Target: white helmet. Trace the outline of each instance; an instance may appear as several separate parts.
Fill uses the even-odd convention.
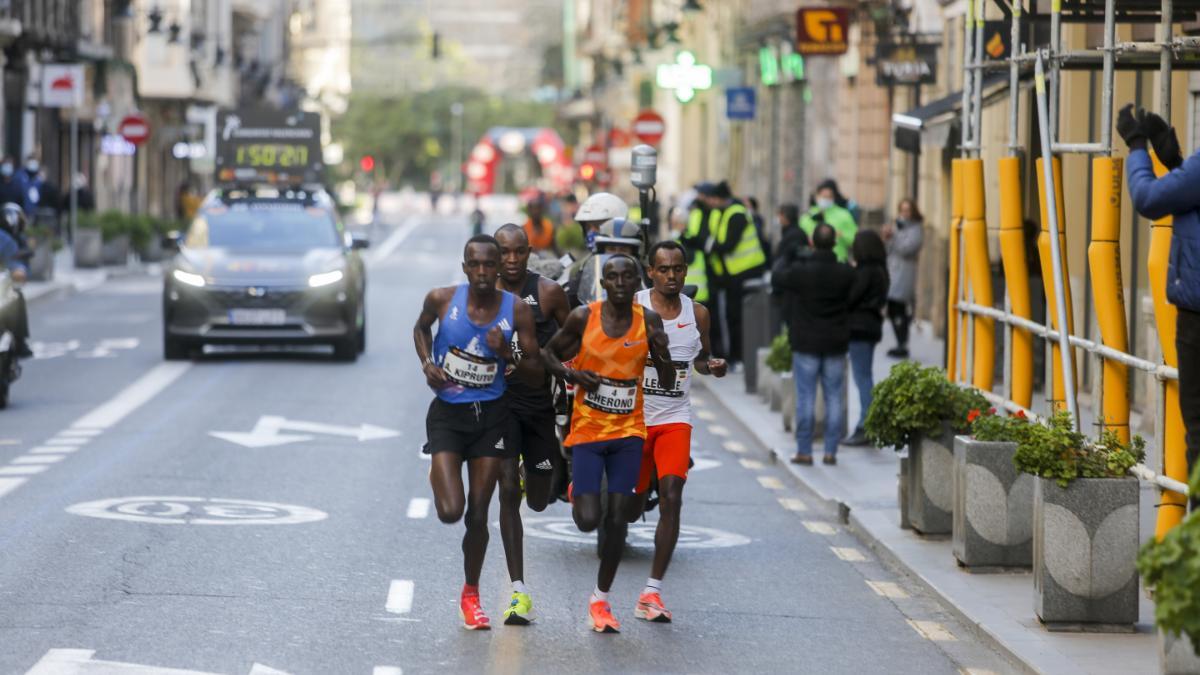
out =
[[[591,195],[581,204],[575,216],[575,220],[579,222],[604,222],[616,218],[626,218],[628,211],[628,206],[624,201],[615,195],[605,192],[599,192]]]
[[[602,253],[602,247],[609,245],[621,245],[635,247],[640,257],[642,242],[638,225],[620,216],[607,222],[601,226],[595,239],[596,250]]]

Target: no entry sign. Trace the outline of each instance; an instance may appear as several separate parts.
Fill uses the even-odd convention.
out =
[[[147,141],[151,132],[149,121],[145,116],[139,113],[133,113],[124,117],[120,122],[118,126],[118,133],[128,141],[135,145],[140,145]]]
[[[608,163],[607,153],[603,147],[599,145],[592,145],[586,149],[583,155],[583,163],[591,165],[595,167],[605,167]]]
[[[663,118],[657,113],[652,110],[647,110],[638,114],[631,126],[634,135],[642,142],[651,145],[657,145],[661,140],[665,132],[665,124]]]

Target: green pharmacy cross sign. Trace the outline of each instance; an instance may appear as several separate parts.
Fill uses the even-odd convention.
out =
[[[658,65],[656,76],[657,85],[661,88],[674,90],[677,99],[683,103],[687,103],[695,97],[696,92],[709,89],[712,85],[712,71],[709,66],[697,63],[695,55],[688,51],[681,51],[676,57],[675,63]]]

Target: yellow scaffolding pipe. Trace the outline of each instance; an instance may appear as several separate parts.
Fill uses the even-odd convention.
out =
[[[1046,190],[1042,157],[1037,162],[1037,174],[1042,227],[1038,242],[1039,255],[1048,309],[1055,307],[1057,302],[1054,285],[1053,262],[1051,256],[1049,221],[1046,205]],[[1072,295],[1070,288],[1070,278],[1067,263],[1063,189],[1060,158],[1054,157],[1051,167],[1053,171],[1059,229],[1059,246],[1063,276],[1068,325],[1065,330],[1074,335]],[[1065,390],[1061,349],[1058,341],[1051,340],[1051,355],[1052,367],[1050,375],[1052,384],[1050,401],[1053,411],[1066,409]],[[1061,330],[1056,312],[1048,311],[1052,328],[1057,331]],[[1074,365],[1070,376],[1075,379]],[[1076,361],[1073,357],[1072,364]]]
[[[1121,271],[1121,260],[1119,239],[1123,160],[1119,158],[1099,157],[1093,159],[1092,186],[1092,240],[1087,251],[1094,293],[1094,302],[1099,330],[1104,345],[1122,352],[1128,352],[1128,337]],[[1128,386],[1129,380],[1128,366],[1112,359],[1103,359],[1102,378],[1101,426],[1118,434],[1123,442],[1128,442],[1130,405]]]
[[[999,160],[1000,215],[1000,227],[999,238],[1003,268],[1011,313],[1025,319],[1032,320],[1028,264],[1026,254],[1020,169],[1020,159],[1016,157],[1007,157]],[[1032,334],[1024,328],[1012,328],[1009,353],[1010,369],[1010,399],[1024,408],[1030,408],[1032,404],[1034,365],[1034,342]]]
[[[973,302],[988,307],[994,306],[985,216],[985,189],[983,159],[963,159],[962,180],[964,201],[963,220],[963,242],[966,266]],[[995,344],[995,320],[981,315],[974,315],[973,343],[966,346],[973,359],[972,376],[972,385],[980,390],[991,391],[994,383]]]
[[[1172,367],[1178,367],[1178,356],[1175,343],[1177,308],[1166,299],[1167,269],[1174,220],[1169,216],[1152,222],[1148,258],[1148,272],[1155,311],[1156,326],[1164,363]],[[1161,437],[1163,475],[1186,483],[1188,479],[1184,428],[1177,380],[1167,380],[1163,382],[1165,390],[1163,400],[1164,416]],[[1186,512],[1186,498],[1182,495],[1165,489],[1162,494],[1156,525],[1156,537],[1160,539],[1181,521]],[[1162,176],[1168,171],[1152,154],[1156,176]]]
[[[951,175],[952,189],[950,230],[949,235],[949,273],[947,331],[946,346],[947,344],[946,369],[948,378],[952,381],[956,381],[959,349],[958,332],[960,311],[956,308],[961,296],[959,285],[960,272],[959,267],[959,244],[963,207],[963,180],[962,159],[953,159]]]

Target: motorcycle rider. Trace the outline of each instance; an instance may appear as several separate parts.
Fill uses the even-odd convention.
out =
[[[24,210],[19,204],[9,202],[0,207],[0,267],[8,270],[14,285],[18,285],[26,281],[28,270],[26,263],[28,250],[24,237],[26,218]],[[15,352],[19,358],[28,358],[34,355],[28,344],[29,335],[27,310],[24,295],[15,287],[16,301],[9,306],[0,310],[0,324],[8,327],[12,332],[15,339]]]
[[[597,230],[593,239],[593,252],[587,256],[572,268],[572,273],[566,286],[566,291],[572,308],[585,304],[591,301],[604,299],[604,290],[601,284],[601,267],[611,255],[626,254],[638,262],[639,272],[642,279],[641,288],[645,287],[645,275],[640,262],[643,242],[640,237],[639,226],[633,221],[619,216],[606,222]]]

